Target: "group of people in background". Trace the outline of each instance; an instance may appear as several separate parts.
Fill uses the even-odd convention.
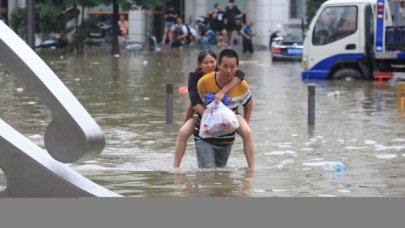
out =
[[[255,34],[253,29],[254,23],[253,21],[246,21],[246,15],[239,9],[234,0],[230,0],[224,11],[222,5],[218,3],[214,5],[214,10],[207,13],[207,16],[198,17],[195,22],[191,22],[188,24],[184,24],[183,20],[172,6],[167,9],[164,15],[165,21],[163,37],[161,43],[164,44],[169,43],[171,47],[176,53],[181,54],[183,51],[183,45],[199,45],[200,50],[205,50],[210,49],[211,46],[216,44],[219,47],[233,47],[240,44],[240,39],[242,39],[243,53],[248,52],[253,53],[254,51],[252,39]]]

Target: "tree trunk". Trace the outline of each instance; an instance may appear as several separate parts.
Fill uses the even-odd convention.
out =
[[[27,34],[26,41],[29,46],[33,49],[35,49],[35,5],[34,1],[27,0],[26,2],[27,6],[26,8],[27,12],[27,24],[26,22],[27,30],[26,28]]]
[[[81,15],[81,30],[83,31],[85,29],[84,26],[86,24],[82,23],[84,22],[84,16],[85,6],[82,6]],[[84,52],[84,41],[86,40],[81,40],[80,45],[80,49],[79,47],[80,53],[82,56]]]

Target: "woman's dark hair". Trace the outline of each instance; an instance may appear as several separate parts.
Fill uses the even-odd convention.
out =
[[[217,55],[211,50],[203,50],[205,51],[201,51],[198,56],[197,60],[198,64],[201,64],[206,56],[209,55],[216,59],[217,59]],[[201,68],[197,67],[196,71],[201,71]]]
[[[239,64],[239,60],[238,55],[236,51],[232,49],[225,49],[221,51],[219,55],[218,63],[221,63],[224,56],[232,58],[236,58],[237,64],[238,66]]]
[[[207,55],[209,55],[215,58],[216,60],[217,58],[217,57],[215,53],[211,50],[204,50],[206,51],[202,51],[199,53],[197,61],[198,61],[198,64],[202,63],[202,62]]]

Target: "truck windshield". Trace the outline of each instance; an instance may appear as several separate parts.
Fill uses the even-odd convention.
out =
[[[336,7],[326,7],[322,12],[316,22],[313,33],[312,40],[313,45],[319,46],[328,44],[336,41],[355,33],[357,29],[358,11],[357,6],[340,6]]]

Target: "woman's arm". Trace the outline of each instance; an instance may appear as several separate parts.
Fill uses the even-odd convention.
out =
[[[198,95],[197,85],[198,81],[201,77],[201,73],[197,72],[192,72],[189,74],[188,83],[188,91],[191,104],[193,107],[199,104],[203,106],[203,102],[199,94]]]
[[[201,77],[202,76],[200,72],[198,71],[194,72],[192,72],[189,74],[188,83],[188,89],[190,101],[191,101],[191,105],[195,111],[199,113],[201,116],[204,112],[205,108],[203,105],[203,102],[198,92],[197,85],[198,81]]]

